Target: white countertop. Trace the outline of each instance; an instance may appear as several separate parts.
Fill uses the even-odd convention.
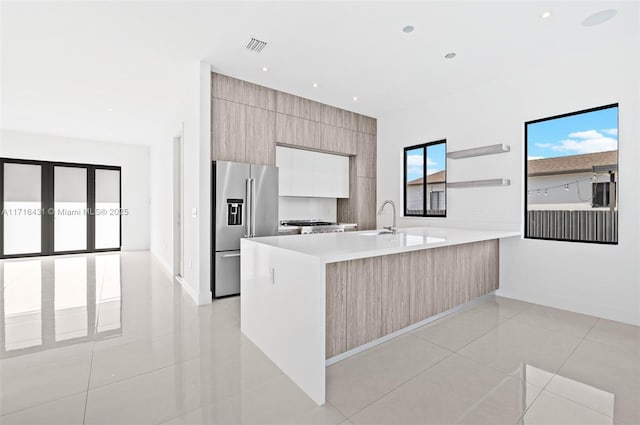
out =
[[[397,234],[377,234],[380,230],[300,235],[275,236],[247,239],[247,241],[268,245],[317,257],[325,263],[329,263],[399,253],[502,238],[520,236],[520,232],[493,230],[475,230],[455,228],[427,227],[414,227],[412,228],[399,228]]]
[[[298,231],[303,227],[301,226],[280,225],[279,226],[279,232],[296,231]],[[343,227],[345,228],[353,228],[357,227],[357,224],[353,223],[337,223],[337,225],[345,226]]]

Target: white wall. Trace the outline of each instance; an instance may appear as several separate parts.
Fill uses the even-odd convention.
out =
[[[52,161],[84,163],[121,166],[122,196],[122,208],[129,209],[129,214],[122,217],[122,250],[147,250],[150,246],[150,233],[149,225],[150,211],[149,146],[112,143],[98,141],[77,139],[48,135],[28,133],[6,130],[1,130],[0,155],[5,157]]]
[[[161,262],[170,274],[174,274],[173,265],[173,251],[174,247],[173,228],[175,221],[173,215],[173,138],[182,130],[184,149],[184,185],[183,189],[184,205],[183,217],[184,233],[184,270],[182,284],[186,292],[199,304],[211,303],[210,277],[211,215],[211,175],[210,125],[211,81],[211,65],[201,62],[192,64],[189,74],[185,80],[185,96],[182,102],[176,106],[175,132],[152,149],[151,155],[152,205],[151,214],[152,252]]]
[[[640,150],[639,60],[637,53],[637,32],[616,45],[594,46],[588,52],[574,53],[509,76],[497,76],[494,81],[446,97],[378,118],[378,165],[377,198],[402,201],[402,147],[447,138],[449,151],[498,143],[510,144],[511,152],[497,155],[448,161],[448,181],[473,179],[510,178],[512,186],[502,187],[448,190],[448,218],[400,218],[400,226],[423,225],[522,229],[524,201],[524,122],[535,119],[618,102],[619,106],[620,173],[619,196],[619,245],[615,246],[511,238],[501,244],[500,295],[630,323],[640,324],[640,268],[639,241],[640,193],[638,189]]]
[[[169,274],[173,276],[173,198],[173,139],[167,136],[167,139],[151,147],[150,158],[150,166],[151,184],[150,190],[151,202],[150,231],[150,250],[158,259]]]

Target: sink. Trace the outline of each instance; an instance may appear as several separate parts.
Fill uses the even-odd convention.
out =
[[[388,230],[375,230],[377,231],[373,231],[360,233],[361,236],[373,236],[389,234],[389,235],[393,234],[393,232]]]

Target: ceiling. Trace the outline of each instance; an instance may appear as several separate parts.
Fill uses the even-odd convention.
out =
[[[596,44],[615,42],[638,33],[638,2],[617,1],[475,1],[448,1],[436,2],[364,1],[352,2],[230,2],[146,1],[112,2],[84,1],[1,2],[2,128],[125,143],[150,144],[166,142],[177,132],[177,111],[198,60],[205,60],[222,73],[375,117],[448,94]],[[599,26],[585,27],[580,23],[594,12],[613,7],[619,11],[613,19]],[[259,55],[243,49],[251,36],[269,43]],[[401,30],[407,24],[416,28],[409,35]],[[449,51],[458,53],[453,60],[443,58]],[[553,14],[545,20],[540,15],[547,10]]]

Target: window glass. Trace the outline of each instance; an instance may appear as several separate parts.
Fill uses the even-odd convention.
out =
[[[525,124],[526,144],[526,218],[525,230],[527,238],[562,240],[582,242],[617,243],[618,233],[618,207],[617,184],[619,180],[618,159],[618,104],[529,122]]]
[[[438,216],[442,217],[446,216],[446,140],[405,148],[404,153],[404,210],[405,216],[420,216],[425,217]]]

